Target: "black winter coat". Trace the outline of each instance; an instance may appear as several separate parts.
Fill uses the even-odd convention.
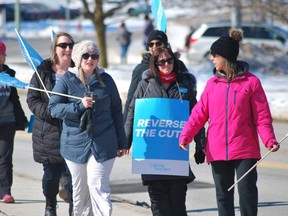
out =
[[[16,123],[15,121],[16,126],[16,130],[25,130],[26,126],[27,128],[28,121],[26,117],[20,102],[18,93],[16,88],[15,87],[11,87],[11,93],[9,99],[12,103],[13,105],[13,109],[15,117]],[[3,71],[4,71],[12,77],[15,77],[15,71],[9,68],[7,65],[3,65]]]
[[[129,108],[125,125],[125,129],[127,141],[129,146],[131,146],[132,142],[133,127],[135,104],[135,100],[138,98],[155,98],[167,98],[180,99],[180,91],[177,86],[176,82],[172,83],[171,84],[166,91],[160,82],[154,78],[146,79],[142,80],[139,84],[129,107]],[[196,81],[195,77],[191,74],[187,72],[188,73],[179,73],[177,79],[176,77],[179,87],[184,87],[188,89],[187,93],[182,94],[182,100],[188,100],[190,105],[190,111],[197,102],[196,95],[197,94],[196,87]],[[174,179],[186,179],[187,183],[192,182],[195,178],[189,166],[189,176],[187,177],[182,176],[162,175],[142,175],[142,180],[144,185],[149,184],[149,181],[157,180]],[[202,146],[205,142],[205,129],[203,128],[195,137],[195,142]]]
[[[127,117],[129,105],[130,105],[131,101],[139,83],[142,79],[142,76],[143,72],[149,69],[149,63],[151,55],[150,53],[145,53],[144,55],[143,53],[143,58],[140,64],[137,65],[133,71],[131,81],[128,92],[127,97],[124,108],[123,117],[124,122],[125,122]],[[178,60],[179,71],[182,72],[188,72],[188,70],[185,65],[181,60]]]
[[[46,92],[42,92],[34,90],[29,89],[28,91],[27,100],[28,106],[31,111],[35,117],[32,134],[33,148],[33,156],[35,161],[43,164],[56,163],[64,163],[64,160],[60,154],[60,143],[61,125],[60,120],[54,118],[53,119],[48,110],[48,105],[49,99]],[[37,69],[43,83],[44,83],[46,90],[52,91],[55,84],[54,83],[52,74],[55,73],[52,68],[52,64],[50,59],[45,59]],[[32,77],[30,83],[33,87],[37,88],[44,89],[35,71]]]

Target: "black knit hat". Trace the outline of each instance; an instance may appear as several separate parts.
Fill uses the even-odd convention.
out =
[[[168,43],[168,39],[166,34],[162,31],[156,30],[152,30],[148,36],[148,38],[147,42],[149,43],[153,40],[157,40],[162,42],[162,44],[163,42],[166,47]]]
[[[213,54],[217,54],[225,58],[229,61],[232,62],[236,62],[239,54],[239,43],[242,39],[243,38],[243,34],[242,30],[238,29],[231,29],[229,32],[229,36],[223,36],[221,37],[213,43],[210,49],[212,55]]]

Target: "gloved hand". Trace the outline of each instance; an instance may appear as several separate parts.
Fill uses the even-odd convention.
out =
[[[205,162],[205,156],[206,156],[202,149],[196,149],[195,154],[194,152],[194,157],[196,164],[201,164]]]
[[[84,132],[84,131],[89,129],[90,128],[92,123],[91,119],[91,115],[90,111],[91,112],[90,108],[88,109],[86,109],[82,115],[80,120],[80,124],[79,126],[80,132]]]

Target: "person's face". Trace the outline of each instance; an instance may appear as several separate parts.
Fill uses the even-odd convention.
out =
[[[173,71],[174,63],[174,59],[171,55],[167,53],[163,53],[163,54],[159,56],[158,61],[156,63],[158,66],[159,71],[163,72],[161,73],[169,74]]]
[[[223,57],[217,54],[211,54],[211,58],[210,59],[214,65],[215,69],[218,71],[226,71],[226,62],[227,60]]]
[[[160,47],[164,47],[164,43],[158,40],[152,40],[152,41],[148,43],[148,45],[149,51],[152,55],[153,53],[156,49]]]
[[[81,62],[81,67],[82,69],[85,74],[92,74],[94,71],[98,63],[99,59],[99,55],[98,55],[94,52],[87,52],[89,53],[85,53],[82,55]]]
[[[60,38],[59,36],[57,43],[55,52],[58,57],[61,63],[61,60],[67,60],[71,61],[71,55],[74,44],[69,38],[65,36],[61,36]]]
[[[6,60],[6,53],[2,53],[4,54],[0,54],[0,64],[4,64]]]

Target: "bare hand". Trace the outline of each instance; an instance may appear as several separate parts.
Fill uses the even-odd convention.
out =
[[[179,146],[181,149],[188,151],[187,145],[189,144],[180,143]]]
[[[92,107],[93,106],[93,102],[94,102],[92,97],[86,97],[86,96],[82,98],[82,102],[84,106],[86,109]]]
[[[125,156],[123,155],[128,155],[129,153],[129,149],[119,149],[121,150],[117,150],[117,156],[120,157]]]
[[[273,146],[268,149],[273,151],[271,152],[275,152],[279,150],[280,146],[279,144],[274,144]]]

